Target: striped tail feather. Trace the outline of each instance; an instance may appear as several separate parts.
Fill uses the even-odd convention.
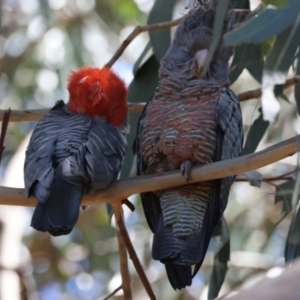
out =
[[[174,236],[172,226],[164,226],[163,214],[161,213],[158,221],[155,227],[152,251],[153,259],[158,260],[165,264],[168,277],[171,284],[174,289],[180,289],[191,285],[192,279],[198,271],[205,257],[209,244],[211,238],[216,225],[218,223],[221,216],[219,208],[219,203],[217,195],[219,190],[220,181],[216,180],[212,184],[213,195],[208,205],[202,225],[201,230],[195,233],[191,236],[187,238],[179,238]],[[195,265],[194,271],[192,273],[192,265]]]
[[[191,285],[192,283],[192,277],[191,266],[183,266],[170,264],[166,264],[165,266],[168,278],[171,285],[175,290],[177,289],[181,289]]]
[[[47,231],[54,236],[65,235],[70,233],[75,225],[78,219],[80,206],[83,194],[83,186],[72,184],[62,179],[55,179],[52,186],[50,195],[46,203],[42,203],[38,202],[31,221],[31,226],[37,230],[45,232]]]

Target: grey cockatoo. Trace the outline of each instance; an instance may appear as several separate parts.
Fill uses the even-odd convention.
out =
[[[149,101],[140,118],[135,145],[138,174],[161,174],[166,171],[180,169],[188,180],[192,166],[206,164],[236,157],[241,153],[243,138],[242,117],[238,99],[229,88],[228,71],[228,61],[232,53],[232,48],[224,46],[222,35],[206,73],[202,76],[203,69],[213,37],[213,27],[215,15],[214,5],[205,7],[199,6],[191,11],[178,26],[173,43],[160,63],[159,82],[153,99]],[[230,187],[235,177],[231,176],[223,179],[191,184],[161,191],[155,191],[141,194],[144,211],[150,228],[154,234],[152,252],[153,258],[164,263],[170,283],[175,290],[191,285],[193,277],[201,266],[214,230],[223,214],[227,204]],[[223,35],[229,28],[230,17],[228,14],[223,25]],[[192,265],[196,266],[192,272]]]
[[[34,130],[27,149],[24,170],[26,197],[33,195],[39,200],[30,223],[34,228],[41,231],[46,231],[55,236],[70,233],[78,218],[82,198],[84,193],[92,190],[105,188],[118,177],[126,150],[127,116],[127,105],[126,98],[127,92],[124,82],[109,69],[84,68],[70,74],[68,87],[70,95],[70,99],[68,105],[61,101],[57,102],[53,109],[40,120]]]

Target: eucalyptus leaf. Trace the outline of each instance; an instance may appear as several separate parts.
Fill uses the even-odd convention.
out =
[[[265,68],[263,73],[262,90],[262,106],[264,119],[273,122],[277,119],[280,109],[280,105],[276,97],[283,92],[283,86],[278,86],[275,96],[274,89],[276,84],[282,85],[286,82],[287,73],[294,60],[294,56],[300,39],[300,14],[299,14],[294,24],[286,29],[277,36],[274,46],[270,50],[266,60]]]
[[[230,0],[221,0],[223,1],[218,1],[218,3],[214,20],[213,35],[213,39],[210,45],[209,50],[202,73],[202,76],[206,74],[215,51],[217,47],[222,33],[224,20],[227,14],[228,6]]]
[[[174,7],[178,0],[156,0],[152,9],[150,12],[147,23],[148,25],[172,20],[173,13]],[[150,31],[149,33],[151,44],[153,48],[156,59],[159,61],[163,58],[171,43],[171,33],[170,28],[167,29]]]
[[[250,9],[250,5],[249,0],[232,0],[231,3],[232,6],[237,9]]]
[[[267,56],[266,61],[265,69],[271,72],[282,72],[286,74],[294,60],[294,56],[300,40],[300,12],[294,24],[286,29],[278,35],[274,44]]]
[[[264,66],[264,59],[261,48],[261,45],[251,44],[241,44],[236,47],[234,57],[231,64],[230,69],[231,70],[229,76],[230,82],[233,83],[239,76],[246,67],[250,74],[260,83],[262,79],[263,70]]]
[[[297,106],[297,111],[299,116],[300,114],[300,83],[297,83],[295,86],[295,88],[294,93]],[[300,76],[300,50],[298,47],[297,59],[297,63],[295,71],[296,75]]]
[[[228,226],[224,217],[222,217],[215,230],[215,233],[220,231],[220,235],[216,236],[215,239],[216,243],[216,247],[214,257],[214,263],[211,276],[209,281],[208,300],[212,300],[217,298],[220,290],[224,281],[227,271],[228,267],[227,265],[230,258],[230,238]]]
[[[265,133],[269,125],[269,121],[264,121],[263,118],[261,111],[261,108],[259,109],[260,113],[259,117],[255,120],[251,126],[247,136],[246,142],[242,152],[242,156],[243,155],[249,154],[255,152],[256,149],[258,145]]]
[[[259,187],[260,189],[263,177],[261,173],[257,171],[250,171],[248,172],[242,173],[241,175],[246,177],[246,178],[249,182],[251,186]]]
[[[262,2],[266,5],[270,4],[275,6],[280,7],[286,5],[286,2],[287,4],[288,0],[262,0]]]
[[[300,256],[300,215],[299,204],[294,215],[291,223],[286,241],[285,249],[284,254],[286,262],[290,262]]]
[[[137,72],[141,66],[144,60],[151,50],[152,46],[150,40],[145,47],[141,54],[135,63],[133,69],[133,73],[135,76]]]
[[[254,79],[255,79],[260,83],[262,82],[263,74],[264,64],[265,64],[263,60],[259,62],[254,62],[254,63],[248,66],[247,65],[247,69]]]
[[[260,45],[250,44],[244,44],[237,46],[235,50],[235,55],[231,65],[231,67],[235,66],[239,68],[244,68],[252,64],[253,63],[260,62],[264,59],[263,58]]]
[[[290,0],[283,8],[277,9],[272,6],[268,6],[263,9],[253,16],[243,24],[237,28],[228,33],[225,38],[225,43],[229,45],[236,45],[240,43],[246,42],[251,43],[260,43],[270,37],[280,33],[292,24],[293,24],[299,15],[300,7],[300,0]]]
[[[276,188],[275,200],[275,204],[282,202],[282,213],[287,214],[292,211],[292,202],[293,192],[295,185],[296,181],[294,180],[290,180],[292,181],[288,181],[280,185]]]

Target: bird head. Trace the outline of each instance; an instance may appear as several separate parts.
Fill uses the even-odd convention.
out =
[[[216,11],[216,0],[197,0],[198,4],[186,16],[180,23],[177,28],[172,46],[171,46],[163,59],[164,62],[177,70],[185,70],[184,65],[189,65],[188,71],[189,70],[193,78],[197,78],[202,79],[201,74],[207,59],[208,59],[210,46],[213,41],[213,34]],[[224,34],[232,27],[232,17],[228,10],[228,12],[223,22],[222,31],[218,40],[216,49],[212,56],[206,78],[209,79],[213,78],[223,80],[227,75],[228,61],[233,53],[232,47],[225,46],[223,40]],[[186,74],[183,75],[187,78]]]
[[[127,90],[124,83],[112,70],[105,68],[100,69],[96,68],[89,67],[70,72],[68,88],[70,94],[69,109],[75,113],[81,113],[92,116],[98,116],[107,120],[107,122],[117,127],[122,125],[127,116],[128,110],[126,98]]]

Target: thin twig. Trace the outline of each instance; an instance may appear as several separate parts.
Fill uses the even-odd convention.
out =
[[[32,110],[12,110],[10,116],[10,122],[18,122],[33,121],[37,121],[41,119],[44,115],[48,113],[50,109],[34,109]],[[250,91],[244,92],[237,95],[240,102],[242,102],[254,98],[258,98],[262,95],[261,89],[256,89]],[[144,102],[138,103],[132,103],[128,102],[128,108],[129,112],[134,113],[139,113],[143,111],[145,104]],[[287,80],[284,88],[286,89],[296,84],[296,83],[300,83],[300,76],[298,76]],[[3,121],[6,110],[0,110],[0,121]]]
[[[150,284],[146,276],[142,266],[134,249],[127,231],[123,220],[119,204],[115,204],[113,207],[116,220],[117,223],[123,239],[127,248],[129,255],[129,256],[132,261],[146,291],[147,292],[150,299],[155,300],[156,298],[154,294]]]
[[[111,68],[112,66],[123,53],[127,47],[139,34],[143,32],[147,32],[157,30],[161,30],[169,28],[177,25],[183,20],[185,16],[182,17],[177,19],[165,22],[158,23],[149,25],[141,26],[140,25],[135,28],[123,42],[116,52],[110,60],[105,66],[107,68]],[[247,14],[251,11],[247,9],[234,9],[233,12],[238,13],[236,14],[245,15]]]
[[[131,300],[132,298],[131,286],[130,281],[130,277],[128,267],[128,263],[126,247],[124,241],[122,237],[120,227],[117,233],[118,244],[119,250],[120,262],[120,266],[122,281],[122,287],[124,294],[124,299],[127,300]],[[115,216],[119,215],[120,214],[122,219],[122,211],[121,204],[117,204],[119,205],[113,206]]]
[[[112,66],[122,54],[127,47],[133,40],[133,39],[137,37],[140,33],[148,31],[159,30],[165,29],[178,25],[181,20],[183,20],[184,16],[175,20],[159,23],[149,25],[141,26],[137,26],[131,33],[123,42],[116,52],[110,60],[105,66],[107,68],[111,68]]]
[[[295,170],[287,172],[278,176],[272,177],[261,178],[263,179],[260,181],[265,182],[279,181],[288,180],[293,180],[294,178],[290,176],[288,176],[298,171],[300,170],[297,167]],[[241,174],[235,178],[236,183],[237,182],[239,182],[250,181],[246,178],[243,178],[244,174]]]
[[[4,142],[7,130],[7,129],[9,122],[11,110],[9,107],[4,113],[2,125],[1,129],[0,142],[0,164],[1,162],[1,161],[4,149],[5,149]]]
[[[107,300],[111,298],[113,296],[120,290],[122,289],[122,285],[119,286],[119,287],[114,290],[114,291],[104,298],[101,300]]]
[[[257,89],[241,93],[238,96],[239,101],[241,102],[252,99],[257,98],[258,98],[262,95],[262,91],[261,88],[259,88]],[[300,76],[297,76],[287,80],[284,86],[284,89],[286,89],[298,83],[300,83]]]
[[[50,108],[45,108],[47,109],[37,109],[27,110],[29,109],[23,110],[12,110],[11,112],[9,121],[12,122],[19,122],[34,121],[38,121],[41,119],[49,112]],[[129,112],[133,113],[137,113],[142,112],[145,105],[145,103],[128,103],[128,108]],[[4,116],[7,110],[1,110],[0,108],[0,121],[4,121]]]

